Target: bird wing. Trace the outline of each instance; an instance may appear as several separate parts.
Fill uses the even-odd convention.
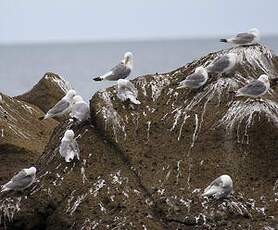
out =
[[[59,147],[59,152],[62,157],[66,157],[69,149],[69,141],[62,141]]]
[[[78,160],[80,160],[80,156],[79,158],[80,154],[80,151],[79,146],[76,140],[74,140],[71,144],[70,146],[71,148],[74,152],[77,157]]]
[[[252,95],[256,96],[261,94],[265,92],[266,88],[265,84],[262,82],[258,80],[255,80],[251,82],[242,88],[237,91],[241,94],[246,95]]]
[[[47,112],[47,114],[52,114],[52,115],[64,113],[66,109],[67,110],[70,107],[70,103],[66,100],[65,99],[61,99],[60,101]]]
[[[22,189],[32,182],[32,176],[25,174],[27,173],[23,170],[20,171],[20,172],[13,177],[12,178],[10,182],[12,182],[8,184],[8,188],[13,189]]]
[[[221,72],[228,67],[229,67],[230,63],[229,58],[228,56],[222,56],[220,57],[219,57],[208,66],[208,71],[211,72]]]
[[[202,74],[198,73],[194,73],[192,74],[188,76],[187,76],[185,80],[190,81],[192,81],[201,82],[205,80],[205,76]]]
[[[233,39],[233,43],[234,42],[238,44],[243,44],[250,43],[254,40],[255,36],[253,34],[249,33],[240,33]]]
[[[111,74],[105,77],[106,80],[115,80],[127,78],[126,77],[130,74],[131,70],[122,63],[119,63],[119,64],[115,66],[115,67],[111,69]]]

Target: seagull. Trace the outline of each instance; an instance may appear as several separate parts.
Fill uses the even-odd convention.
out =
[[[204,192],[202,195],[202,196],[207,197],[211,197],[211,196],[217,199],[224,198],[228,197],[233,191],[233,182],[230,176],[228,175],[223,175],[217,178],[212,182],[210,184],[204,191]]]
[[[118,91],[117,96],[120,100],[124,101],[129,100],[134,104],[141,104],[141,103],[138,99],[137,101],[138,92],[136,88],[129,80],[123,79],[119,79],[118,82]]]
[[[258,43],[260,39],[260,31],[256,28],[252,28],[254,29],[250,29],[248,32],[242,33],[240,33],[235,36],[231,37],[227,39],[220,39],[220,42],[231,43],[235,44],[236,45],[252,45]]]
[[[66,113],[70,111],[71,105],[72,107],[73,98],[76,94],[76,91],[74,90],[69,90],[65,96],[55,105],[48,111],[44,117],[40,117],[39,120],[48,119],[46,118],[51,118],[59,116],[61,116]]]
[[[27,188],[31,186],[35,181],[36,177],[36,171],[37,171],[35,167],[29,167],[31,168],[27,168],[23,169],[18,173],[14,176],[12,178],[9,182],[2,186],[1,192],[9,191],[11,190],[18,191],[22,191]]]
[[[89,106],[83,99],[80,95],[77,95],[73,97],[73,104],[71,108],[71,110],[70,117],[71,117],[79,122],[81,122],[88,119],[90,115]]]
[[[94,78],[93,80],[98,81],[106,80],[115,81],[120,79],[124,79],[129,76],[133,67],[133,54],[130,52],[126,52],[124,55],[124,59],[117,65],[108,72],[105,74],[99,77]]]
[[[232,53],[224,55],[223,55],[217,58],[210,64],[206,68],[206,70],[210,73],[216,73],[221,74],[226,73],[232,70],[235,66],[238,61],[238,58],[236,54]]]
[[[66,162],[70,162],[74,159],[75,155],[79,161],[80,159],[79,155],[80,153],[79,147],[77,142],[74,138],[74,134],[75,135],[73,130],[67,130],[64,135],[61,141],[61,143],[59,147],[59,152],[62,157],[64,157]]]
[[[267,75],[263,74],[258,79],[253,81],[249,83],[245,86],[241,88],[236,92],[236,96],[244,96],[251,97],[255,98],[260,97],[267,93],[270,88],[270,85],[269,78]]]
[[[186,87],[194,89],[200,88],[202,86],[207,82],[208,78],[208,74],[205,68],[201,66],[202,67],[197,67],[195,70],[195,72],[188,76],[187,76],[185,80],[181,81],[177,89],[185,88]]]

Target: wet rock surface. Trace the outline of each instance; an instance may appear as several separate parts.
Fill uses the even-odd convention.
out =
[[[123,103],[116,96],[116,87],[109,88],[94,95],[91,101],[91,120],[79,125],[73,125],[68,121],[61,123],[55,130],[45,150],[36,163],[38,170],[38,182],[22,194],[12,193],[1,197],[2,222],[9,229],[263,229],[267,227],[277,228],[278,210],[277,206],[278,198],[278,141],[278,116],[277,89],[272,90],[260,100],[233,97],[234,91],[263,73],[268,74],[273,80],[278,74],[278,67],[272,53],[265,47],[259,46],[241,47],[210,54],[181,68],[169,73],[143,76],[132,81],[138,89],[141,105],[133,105],[127,102]],[[179,82],[201,65],[206,66],[219,55],[227,52],[235,53],[240,57],[240,62],[232,73],[221,76],[211,74],[207,84],[199,90],[176,89]],[[228,199],[217,201],[201,198],[202,191],[211,181],[223,174],[229,174],[233,179],[235,193]],[[70,128],[75,131],[81,152],[81,160],[66,164],[57,151],[65,130]]]

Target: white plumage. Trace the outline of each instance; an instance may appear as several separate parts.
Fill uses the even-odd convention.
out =
[[[88,119],[90,116],[89,106],[83,99],[80,95],[75,95],[73,99],[73,104],[71,108],[71,111],[70,116],[75,119],[79,122],[81,122]]]
[[[80,159],[79,155],[80,153],[79,147],[77,142],[74,138],[74,134],[75,135],[73,130],[67,130],[64,135],[64,136],[61,141],[60,148],[59,146],[59,151],[60,155],[64,158],[66,162],[70,162],[76,157],[79,161]]]
[[[205,192],[201,195],[203,196],[206,197],[213,197],[217,199],[224,198],[228,197],[233,191],[233,182],[230,176],[228,175],[223,175],[217,178],[212,182],[210,184],[204,191]]]
[[[9,182],[3,185],[1,191],[2,192],[13,190],[16,191],[21,191],[29,187],[35,182],[36,176],[36,171],[37,171],[35,167],[31,167],[29,168],[23,169],[18,173],[14,176],[12,178]]]
[[[119,79],[118,82],[118,91],[117,95],[120,100],[125,101],[129,100],[130,101],[135,104],[141,104],[141,102],[137,99],[138,93],[138,92],[136,88],[129,80],[123,79]]]

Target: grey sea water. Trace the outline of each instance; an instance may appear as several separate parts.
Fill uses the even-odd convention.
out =
[[[158,72],[159,73],[171,71],[208,53],[231,47],[229,45],[218,42],[218,39],[193,39],[189,40],[142,41],[134,42],[107,42],[60,44],[42,44],[20,45],[5,45],[0,46],[0,91],[11,96],[18,95],[32,88],[32,86],[40,80],[44,73],[50,71],[58,74],[64,77],[84,98],[89,99],[98,90],[115,84],[115,82],[93,82],[92,78],[104,73],[107,71],[121,60],[125,51],[132,51],[134,54],[134,70],[129,78],[132,79],[141,75]],[[278,53],[278,37],[267,37],[262,42],[272,49],[274,53]]]

